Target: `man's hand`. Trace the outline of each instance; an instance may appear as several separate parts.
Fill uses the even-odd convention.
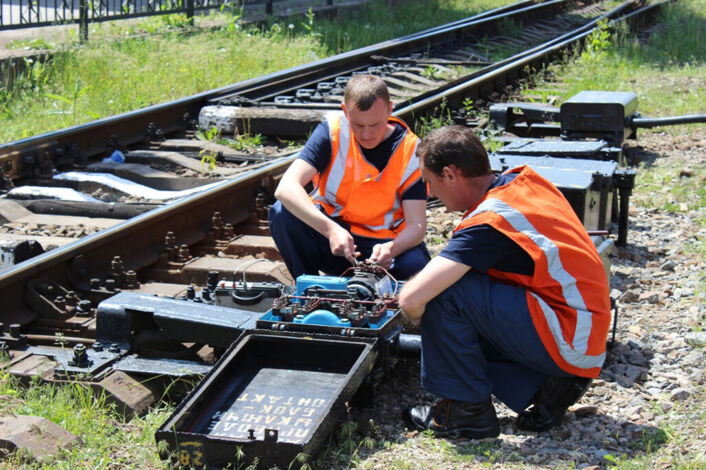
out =
[[[352,236],[348,231],[333,222],[332,225],[331,231],[328,237],[332,254],[345,257],[351,264],[356,265],[356,257],[360,255],[360,253],[356,251],[356,245],[354,244],[354,240]]]
[[[371,256],[370,256],[369,260],[376,263],[386,269],[388,269],[391,265],[393,258],[392,250],[393,244],[392,242],[387,242],[385,243],[377,244],[373,247]]]

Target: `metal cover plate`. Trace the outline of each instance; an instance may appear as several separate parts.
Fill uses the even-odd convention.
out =
[[[221,410],[214,412],[206,428],[199,431],[210,436],[227,437],[237,439],[247,439],[251,431],[256,438],[265,435],[265,429],[278,429],[278,441],[299,444],[304,444],[313,431],[312,424],[322,421],[325,417],[328,402],[345,383],[346,374],[316,371],[264,368],[258,371],[243,391]]]
[[[163,375],[177,377],[196,375],[204,375],[211,369],[211,365],[197,363],[192,361],[179,360],[163,358],[147,358],[131,355],[123,358],[112,365],[112,369],[126,372],[153,375]]]
[[[608,146],[606,141],[566,141],[554,139],[518,139],[497,150],[497,153],[510,154],[537,155],[564,155],[568,156],[575,155],[597,155]]]
[[[373,338],[348,338],[300,333],[249,331],[235,341],[214,367],[178,407],[172,415],[157,431],[156,438],[167,442],[169,451],[179,453],[178,459],[219,468],[231,464],[241,464],[233,460],[240,449],[248,462],[256,458],[264,466],[278,465],[286,469],[299,452],[311,452],[319,446],[344,414],[345,406],[371,369],[377,355],[377,340]]]

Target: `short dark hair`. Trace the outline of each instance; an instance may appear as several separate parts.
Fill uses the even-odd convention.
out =
[[[444,167],[452,164],[461,170],[462,175],[466,177],[476,177],[490,174],[491,170],[487,152],[478,138],[469,128],[461,125],[451,125],[434,130],[420,141],[417,148],[417,154],[424,166],[437,176],[441,175]]]
[[[377,99],[383,99],[387,104],[390,100],[389,91],[384,81],[376,76],[364,74],[360,74],[352,77],[347,84],[344,93],[344,103],[348,105],[352,103],[361,111],[366,111],[371,108],[374,103]]]

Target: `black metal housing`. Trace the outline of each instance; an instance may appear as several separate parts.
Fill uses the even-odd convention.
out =
[[[157,441],[164,441],[179,465],[212,468],[221,468],[229,464],[236,466],[251,463],[256,457],[259,464],[268,468],[274,464],[286,469],[299,453],[310,453],[320,445],[345,411],[345,403],[350,400],[374,364],[377,355],[374,338],[351,338],[281,332],[277,333],[247,332],[235,341],[214,367],[156,432]]]
[[[582,91],[561,104],[561,127],[562,137],[567,139],[598,138],[607,140],[611,145],[621,146],[625,138],[634,137],[634,130],[629,126],[628,117],[633,115],[637,110],[637,95],[632,92]]]

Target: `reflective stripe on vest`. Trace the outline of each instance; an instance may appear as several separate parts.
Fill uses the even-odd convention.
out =
[[[548,264],[548,273],[561,287],[563,295],[567,305],[576,310],[577,315],[574,335],[571,344],[566,343],[556,312],[539,296],[530,292],[533,297],[537,299],[562,358],[571,365],[583,369],[601,367],[605,359],[605,352],[597,356],[586,355],[588,344],[588,339],[592,329],[592,313],[587,310],[584,300],[576,285],[576,280],[564,267],[559,256],[559,249],[550,239],[540,233],[536,229],[523,214],[500,200],[491,198],[484,201],[472,212],[463,219],[469,219],[478,214],[485,212],[492,212],[499,215],[509,223],[515,230],[524,234],[536,244],[545,254]]]
[[[395,118],[390,118],[390,122],[402,124],[408,131],[395,149],[383,171],[379,171],[365,159],[351,132],[349,123],[342,115],[328,118],[332,150],[331,160],[328,167],[315,178],[316,189],[311,194],[312,201],[321,205],[331,217],[339,217],[350,225],[352,233],[375,238],[394,238],[398,232],[404,228],[404,222],[401,200],[402,193],[421,177],[416,150],[418,139],[403,122]],[[355,189],[358,197],[351,198]]]

